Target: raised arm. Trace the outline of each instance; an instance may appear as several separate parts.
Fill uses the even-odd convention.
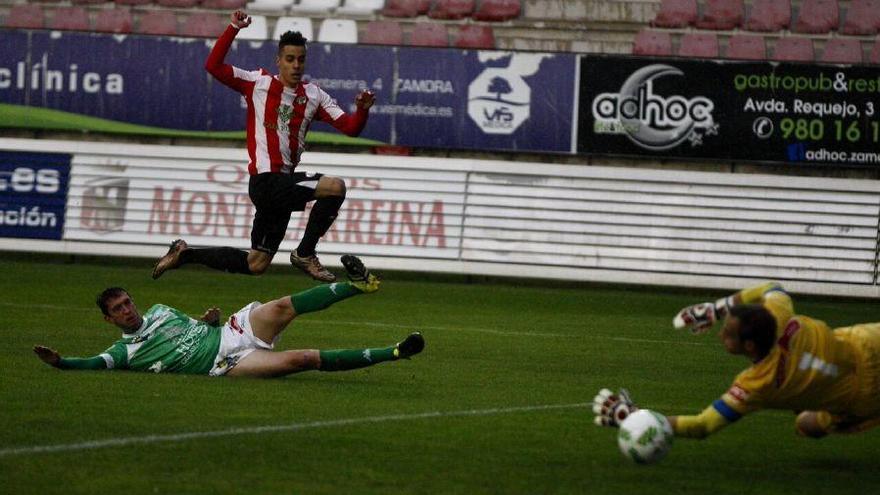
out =
[[[235,70],[233,66],[225,63],[225,58],[234,39],[240,29],[245,28],[250,25],[251,21],[250,17],[242,11],[238,10],[231,14],[230,19],[230,24],[220,36],[208,56],[205,63],[205,69],[218,80],[224,84],[238,91],[241,91],[240,82],[235,76]]]
[[[54,367],[61,369],[73,369],[98,370],[107,369],[107,363],[105,359],[99,355],[89,358],[64,358],[56,351],[48,347],[36,345],[33,350],[42,361]]]

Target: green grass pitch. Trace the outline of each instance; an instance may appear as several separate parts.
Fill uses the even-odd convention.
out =
[[[552,494],[867,494],[880,492],[880,432],[815,441],[794,436],[792,412],[758,412],[703,442],[677,439],[669,456],[656,466],[629,464],[617,450],[614,431],[594,426],[587,404],[599,388],[627,386],[639,404],[665,413],[696,413],[720,395],[746,361],[724,353],[714,334],[697,337],[671,329],[671,317],[682,306],[722,295],[703,291],[612,287],[552,287],[535,284],[471,283],[388,274],[379,293],[354,298],[294,321],[277,348],[351,348],[392,344],[414,329],[424,332],[427,351],[412,360],[341,373],[308,372],[274,380],[239,379],[121,372],[63,372],[44,365],[30,352],[33,344],[45,344],[71,356],[95,355],[114,341],[119,332],[103,322],[93,302],[94,295],[110,284],[126,286],[142,309],[160,301],[198,316],[208,305],[220,305],[226,315],[253,300],[265,300],[305,289],[313,283],[286,266],[275,266],[263,277],[242,277],[189,267],[150,281],[150,262],[82,261],[75,263],[0,254],[0,336],[0,493],[350,494]],[[876,301],[795,297],[797,310],[838,326],[880,319]]]

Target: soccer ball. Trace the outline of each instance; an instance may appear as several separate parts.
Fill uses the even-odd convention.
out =
[[[655,463],[665,457],[672,445],[674,435],[670,424],[666,417],[656,412],[646,409],[640,409],[627,417],[620,425],[618,435],[618,445],[621,452],[633,462],[641,464]]]

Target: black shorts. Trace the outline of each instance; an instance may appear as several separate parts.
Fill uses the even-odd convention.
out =
[[[313,200],[318,182],[323,175],[318,173],[304,172],[296,172],[292,174],[272,173],[263,173],[251,176],[249,182],[249,196],[255,207],[255,212],[251,234],[251,248],[274,255],[285,236],[292,211],[303,211],[307,203]]]

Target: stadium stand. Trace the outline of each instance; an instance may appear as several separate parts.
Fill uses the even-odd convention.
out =
[[[101,32],[120,33],[131,33],[133,24],[131,10],[127,8],[116,8],[114,9],[100,10],[96,13],[93,31]]]
[[[242,29],[237,36],[237,39],[245,40],[258,41],[266,40],[269,38],[268,23],[267,17],[263,15],[250,15],[252,22],[250,26],[246,29]]]
[[[489,22],[500,22],[518,18],[522,9],[520,0],[482,0],[472,16],[474,20]]]
[[[388,17],[396,17],[409,18],[416,17],[421,13],[419,9],[421,6],[419,2],[408,0],[387,0],[384,8],[381,12],[382,15]],[[430,0],[427,3],[428,9],[430,6]]]
[[[56,30],[76,30],[85,31],[90,30],[90,21],[88,13],[84,7],[76,6],[68,6],[64,7],[60,7],[54,11],[52,20],[47,25],[48,28]]]
[[[228,11],[245,8],[246,0],[202,0],[201,7],[207,9]]]
[[[714,33],[699,33],[694,32],[683,34],[679,41],[679,46],[678,55],[685,57],[712,58],[718,58],[719,54],[719,44],[717,35]]]
[[[466,25],[460,25],[454,46],[460,48],[489,49],[495,48],[495,42],[494,33],[492,27],[487,25],[464,24]]]
[[[158,5],[167,7],[184,8],[189,8],[193,7],[198,4],[199,0],[154,0]]]
[[[744,15],[744,7],[743,0],[707,0],[704,5],[702,12],[696,23],[696,27],[703,29],[720,30],[730,30],[741,26]]]
[[[839,8],[837,0],[803,0],[797,15],[797,19],[791,30],[798,33],[821,34],[826,34],[837,28],[839,21]]]
[[[370,21],[366,26],[364,30],[364,35],[360,38],[361,43],[387,45],[403,45],[403,30],[399,22],[388,20],[382,20],[380,21]]]
[[[655,27],[674,28],[683,28],[695,25],[698,17],[698,6],[696,0],[663,0],[661,4],[660,9],[650,24]]]
[[[381,10],[384,6],[385,0],[345,0],[342,6],[336,9],[336,14],[343,16],[361,17],[366,16],[371,16],[376,12]]]
[[[207,37],[214,38],[219,36],[225,28],[227,24],[227,18],[217,14],[193,13],[183,20],[179,28],[179,33],[181,36],[198,37]]]
[[[658,56],[668,56],[673,54],[671,35],[667,32],[655,31],[648,29],[643,29],[637,33],[634,42],[632,52],[635,55]]]
[[[348,43],[352,44],[358,42],[358,36],[357,25],[354,20],[346,19],[337,19],[329,18],[323,20],[320,26],[317,41],[329,43]]]
[[[772,60],[783,61],[813,61],[815,57],[814,48],[812,39],[804,37],[782,37],[776,41],[772,57]]]
[[[409,37],[409,45],[415,46],[436,47],[445,47],[449,46],[449,38],[447,26],[441,23],[423,22],[415,23]]]
[[[144,12],[140,15],[139,22],[136,26],[134,32],[144,34],[176,36],[178,33],[178,23],[177,18],[174,12],[167,10],[152,10]]]
[[[340,0],[301,0],[291,8],[291,12],[294,12],[298,14],[303,14],[326,15],[331,13],[340,6]]]
[[[729,37],[725,57],[733,59],[756,60],[763,60],[767,59],[766,44],[763,36],[740,34],[736,34]]]
[[[9,14],[5,20],[4,26],[8,28],[35,29],[42,29],[45,25],[43,8],[39,5],[35,4],[15,4],[10,7]]]
[[[276,22],[273,34],[273,39],[278,40],[283,33],[290,31],[299,31],[303,36],[309,40],[313,40],[314,36],[313,25],[311,19],[306,17],[280,17]]]
[[[772,32],[784,30],[789,28],[791,21],[791,0],[756,0],[752,3],[748,18],[744,26],[748,31],[765,32]]]
[[[77,5],[99,4],[102,4],[107,2],[109,0],[70,0],[72,4]]]
[[[874,43],[872,47],[871,53],[869,57],[869,63],[874,64],[880,65],[880,37]]]
[[[821,62],[831,63],[858,64],[863,62],[863,52],[861,43],[858,39],[852,38],[831,38],[825,44],[822,55],[819,60]]]
[[[255,0],[248,3],[246,8],[248,12],[258,12],[273,13],[276,15],[282,15],[288,11],[294,4],[296,0]]]
[[[146,5],[151,4],[153,0],[115,0],[116,5],[124,5],[133,6]]]
[[[880,31],[880,0],[853,0],[850,4],[839,32],[849,35],[873,35]]]
[[[436,0],[428,14],[429,17],[435,19],[441,19],[456,20],[468,17],[474,12],[475,6],[475,0]]]

